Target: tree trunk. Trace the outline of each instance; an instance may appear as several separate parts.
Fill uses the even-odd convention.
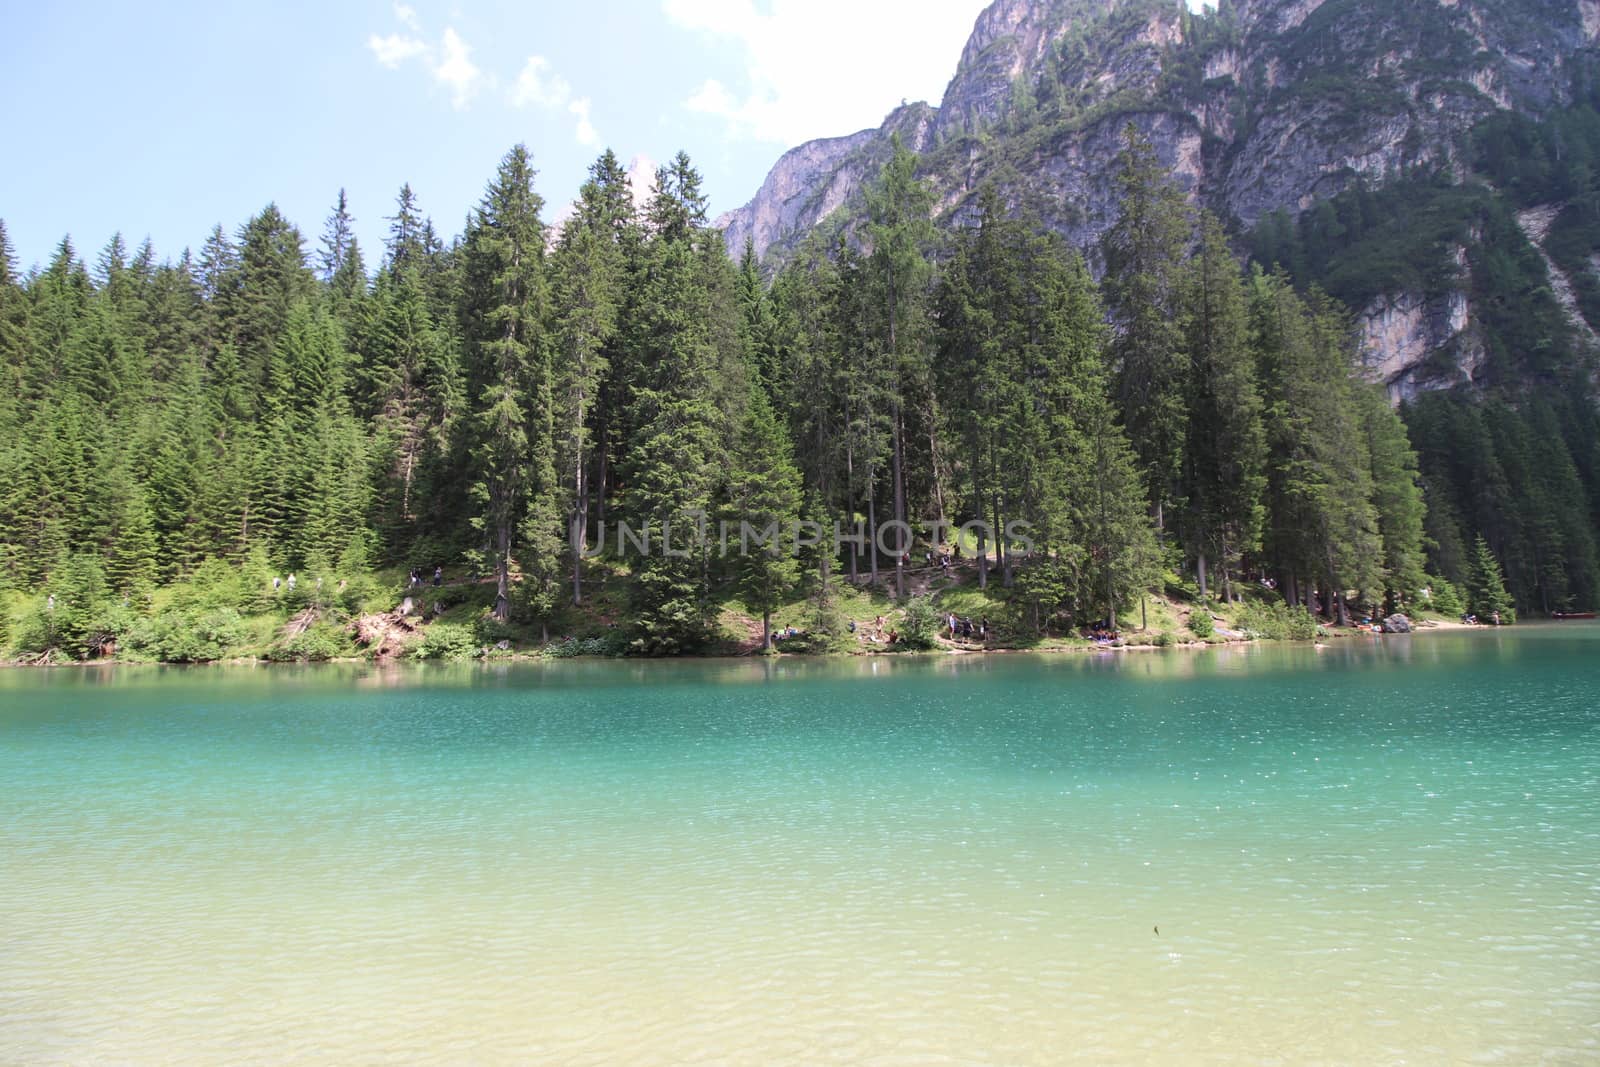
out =
[[[996,550],[996,565],[1001,573],[1003,586],[1009,589],[1012,585],[1012,565],[1008,547],[1005,543],[1003,517],[1000,507],[998,493],[991,493],[991,511],[994,522],[994,530]]]
[[[597,442],[598,468],[594,489],[597,521],[603,529],[606,519],[608,464],[608,450],[605,443],[604,425],[602,424]]]
[[[572,530],[573,548],[573,602],[575,606],[582,606],[582,563],[587,541],[588,497],[589,488],[586,477],[586,464],[579,448],[575,466],[575,509]]]
[[[504,623],[509,620],[509,560],[511,533],[509,524],[502,522],[496,528],[496,577],[497,591],[495,607],[493,615],[498,622]]]
[[[981,523],[976,552],[978,566],[979,586],[980,590],[988,590],[988,554],[987,539],[981,528]]]
[[[893,464],[894,519],[898,523],[905,524],[905,501],[903,459],[904,441],[903,417],[900,405],[896,403],[894,419]],[[896,596],[900,601],[905,599],[904,552],[897,552],[895,558]],[[874,527],[874,537],[876,542],[876,531]]]
[[[870,579],[872,586],[876,587],[880,579],[878,553],[875,533],[877,528],[876,517],[875,492],[868,497],[868,535],[870,542],[867,548],[870,570]]]
[[[1205,551],[1201,550],[1197,556],[1197,572],[1200,598],[1204,603],[1209,597],[1207,569],[1207,559]]]

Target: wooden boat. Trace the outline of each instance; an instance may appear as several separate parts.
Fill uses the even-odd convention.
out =
[[[1552,618],[1559,621],[1567,621],[1594,620],[1600,617],[1600,613],[1590,612],[1558,612],[1553,614]]]

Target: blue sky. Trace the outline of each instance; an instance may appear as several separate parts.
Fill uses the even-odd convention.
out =
[[[163,260],[200,244],[216,222],[231,232],[273,200],[314,242],[341,186],[346,188],[369,263],[375,263],[397,189],[408,180],[443,235],[455,235],[505,150],[520,140],[534,153],[549,217],[574,196],[589,164],[607,146],[624,159],[664,160],[683,147],[703,172],[715,212],[748,200],[781,152],[805,140],[875,126],[902,98],[938,101],[984,0],[624,0],[620,3],[512,3],[499,0],[246,4],[228,1],[150,6],[94,0],[74,5],[15,4],[0,15],[0,93],[8,102],[5,132],[8,162],[0,171],[0,213],[23,268],[46,261],[65,233],[89,261],[116,231],[134,247],[148,235]]]

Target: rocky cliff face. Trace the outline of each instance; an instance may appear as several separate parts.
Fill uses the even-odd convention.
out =
[[[1241,229],[1280,208],[1297,213],[1363,179],[1375,185],[1403,172],[1461,166],[1473,126],[1500,109],[1535,114],[1566,101],[1576,64],[1591,58],[1600,35],[1600,0],[1233,0],[1211,17],[1191,17],[1180,0],[997,0],[979,19],[940,108],[918,105],[895,112],[881,129],[805,145],[784,156],[753,201],[720,221],[736,254],[750,238],[759,254],[781,259],[815,228],[849,229],[859,220],[862,188],[876,176],[895,133],[922,156],[942,222],[957,226],[970,214],[979,185],[994,180],[1011,203],[1028,208],[1075,245],[1091,247],[1117,217],[1112,163],[1129,122],[1149,137],[1181,188]],[[1398,397],[1470,378],[1479,355],[1473,343],[1473,311],[1464,294],[1448,299],[1393,292],[1360,315],[1370,362]]]

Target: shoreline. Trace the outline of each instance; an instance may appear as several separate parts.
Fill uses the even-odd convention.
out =
[[[920,651],[852,651],[809,654],[777,652],[769,657],[756,652],[687,655],[675,657],[548,656],[541,651],[504,653],[490,657],[478,656],[455,660],[428,660],[404,657],[342,657],[323,660],[273,660],[263,657],[241,657],[193,663],[117,659],[73,660],[46,663],[0,662],[0,670],[42,670],[127,667],[204,668],[237,667],[265,667],[269,668],[346,665],[391,666],[442,664],[515,664],[569,662],[693,662],[785,660],[822,661],[860,659],[1038,655],[1109,654],[1167,652],[1202,652],[1239,646],[1283,646],[1327,647],[1329,643],[1356,638],[1409,638],[1431,632],[1487,632],[1518,627],[1497,627],[1440,620],[1417,623],[1410,634],[1375,634],[1359,631],[1331,631],[1327,637],[1306,641],[1231,638],[1217,641],[1186,641],[1163,646],[1151,642],[1116,645],[1083,644],[1033,648],[1009,646],[989,648],[943,647]],[[1541,620],[1517,624],[1524,627],[1554,624],[1562,620]]]

